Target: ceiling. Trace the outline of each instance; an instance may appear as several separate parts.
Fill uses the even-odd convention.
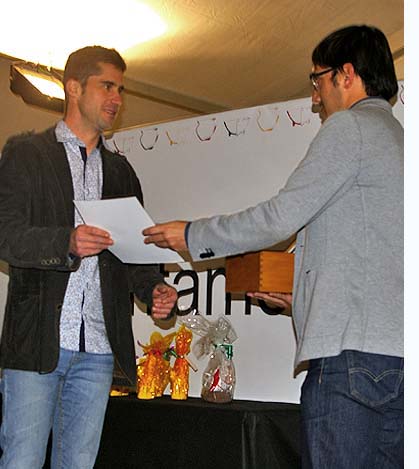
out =
[[[388,38],[395,62],[398,79],[403,79],[404,53],[404,4],[403,0],[273,0],[140,0],[155,10],[168,24],[167,32],[159,38],[120,51],[128,65],[125,84],[127,91],[122,110],[114,128],[123,128],[254,106],[309,96],[311,91],[308,77],[311,67],[311,52],[320,40],[335,29],[352,24],[370,24],[381,28]],[[124,9],[115,4],[113,16],[109,18],[108,33],[111,40],[114,34],[115,43],[124,27]],[[11,102],[10,114],[16,113],[16,125],[4,132],[17,133],[19,125],[27,125],[17,114],[17,103]],[[45,125],[38,115],[33,118],[37,126]],[[3,55],[1,64],[15,59]],[[31,110],[23,114],[29,118]]]
[[[128,93],[153,99],[194,113],[208,113],[252,106],[302,97],[311,95],[308,77],[311,66],[311,51],[322,38],[333,30],[346,25],[366,23],[379,27],[387,36],[396,62],[401,64],[397,71],[399,79],[403,78],[404,37],[403,0],[314,0],[147,0],[146,3],[159,13],[168,24],[168,31],[164,36],[136,46],[122,52],[129,66],[126,73]]]

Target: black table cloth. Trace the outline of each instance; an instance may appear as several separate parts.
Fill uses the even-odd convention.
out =
[[[184,401],[175,401],[166,396],[152,400],[140,400],[133,395],[125,397],[111,397],[108,405],[99,453],[95,467],[97,469],[111,468],[120,469],[251,469],[291,469],[300,467],[299,446],[300,409],[298,404],[274,403],[238,400],[226,404],[208,403],[199,398],[189,398]]]

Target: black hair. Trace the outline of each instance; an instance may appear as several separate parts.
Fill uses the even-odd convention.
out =
[[[93,75],[99,75],[101,71],[100,63],[106,63],[114,65],[118,69],[125,73],[126,67],[126,63],[119,53],[114,49],[110,49],[100,46],[94,45],[96,46],[89,46],[76,50],[69,55],[64,71],[63,81],[64,86],[69,79],[75,79],[80,82],[83,88],[84,88],[88,78]]]
[[[342,71],[344,63],[352,63],[355,72],[362,79],[368,96],[380,96],[388,101],[397,93],[398,87],[391,50],[384,34],[378,29],[372,26],[364,25],[353,25],[332,32],[317,45],[312,54],[312,65],[335,68]]]

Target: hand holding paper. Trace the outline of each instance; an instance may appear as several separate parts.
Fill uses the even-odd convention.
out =
[[[141,233],[145,228],[155,224],[141,205],[136,197],[124,197],[126,198],[109,199],[90,201],[73,201],[76,207],[85,223],[105,230],[110,233],[112,239],[114,244],[109,246],[109,250],[119,258],[122,262],[129,263],[143,264],[150,263],[181,263],[185,260],[173,251],[165,250],[151,244],[145,244]]]
[[[188,222],[184,221],[173,221],[171,222],[157,224],[142,231],[142,233],[145,237],[144,242],[146,244],[154,244],[161,248],[169,248],[176,251],[187,251],[187,246],[185,236],[185,229]]]
[[[113,245],[113,241],[109,233],[97,227],[86,225],[79,225],[71,232],[70,239],[70,245],[69,250],[71,254],[82,258],[88,256],[96,255]]]

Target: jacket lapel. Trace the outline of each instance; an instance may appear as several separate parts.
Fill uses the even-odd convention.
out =
[[[110,162],[111,157],[103,145],[101,149],[102,163],[103,178],[102,193],[102,200],[114,196],[113,191],[115,190],[114,185],[115,187],[114,181],[115,179],[113,175],[114,166]]]
[[[55,183],[57,185],[57,189],[56,193],[60,195],[61,200],[56,202],[61,204],[64,208],[66,220],[70,226],[74,226],[74,206],[73,202],[74,196],[72,177],[65,150],[64,145],[56,140],[54,129],[50,129],[46,133],[48,144],[44,149],[45,155],[52,170],[53,174],[51,174],[51,183]],[[52,131],[52,135],[48,132]]]

